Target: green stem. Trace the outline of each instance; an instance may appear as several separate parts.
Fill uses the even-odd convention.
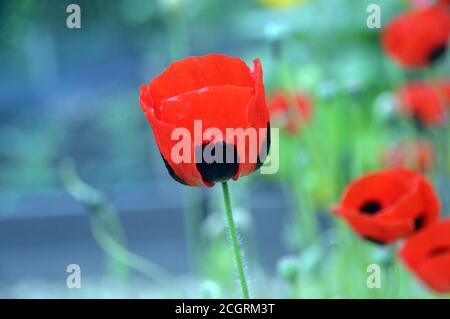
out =
[[[243,297],[245,300],[250,298],[248,286],[245,272],[244,268],[243,259],[237,237],[237,234],[235,226],[233,217],[230,197],[229,190],[227,182],[222,182],[222,187],[225,205],[229,232],[232,248],[234,254],[236,265],[238,269],[239,276]]]

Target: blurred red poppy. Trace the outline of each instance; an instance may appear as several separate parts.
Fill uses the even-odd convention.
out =
[[[406,68],[415,69],[425,67],[445,55],[450,35],[450,13],[447,7],[444,3],[439,3],[426,8],[413,10],[398,16],[388,24],[382,35],[382,45],[387,54],[402,66]]]
[[[265,156],[261,151],[268,151],[270,140],[269,116],[265,101],[261,62],[257,58],[251,70],[242,59],[216,54],[204,56],[191,57],[173,63],[161,74],[152,80],[149,85],[143,85],[140,89],[140,100],[141,106],[152,127],[155,139],[170,175],[181,183],[193,186],[213,186],[215,182],[220,182],[232,178],[236,180],[241,176],[248,175],[260,167]],[[182,154],[187,160],[180,161],[172,158],[174,148],[180,141],[171,137],[176,128],[183,128],[187,130],[189,142],[188,155]],[[247,130],[249,127],[265,134],[258,134],[256,143],[251,143],[251,139],[244,136],[245,142],[238,143],[236,135],[227,133],[228,129],[238,129]],[[211,153],[220,152],[219,159],[209,163],[203,157],[206,147]],[[212,136],[207,137],[205,133],[209,128],[216,131]],[[201,128],[195,126],[194,120],[201,120]],[[250,158],[252,153],[257,155],[257,159]],[[233,154],[233,158],[229,158],[227,154]],[[199,141],[195,136],[200,133]],[[221,136],[217,136],[217,130]]]
[[[268,98],[268,105],[271,121],[276,125],[284,127],[287,133],[292,134],[298,133],[302,126],[302,124],[310,120],[312,113],[312,103],[309,97],[303,93],[292,94],[282,91],[274,91]]]
[[[410,82],[399,89],[398,94],[400,101],[400,111],[408,115],[413,116],[415,120],[417,120],[420,125],[429,126],[441,125],[445,122],[446,112],[443,99],[440,95],[438,90],[432,83],[422,82]]]
[[[426,229],[409,238],[399,252],[399,256],[409,269],[417,275],[425,284],[438,293],[450,293],[450,219],[446,219],[432,225]]]
[[[448,80],[444,80],[442,86],[441,85],[442,91],[442,93],[444,97],[447,107],[450,107],[450,79],[446,79]]]
[[[388,244],[407,236],[435,222],[438,217],[440,204],[432,186],[425,176],[413,171],[401,168],[395,168],[369,174],[359,178],[351,183],[347,188],[340,202],[333,210],[336,214],[345,219],[356,233],[368,240],[381,244]]]
[[[420,170],[421,171],[426,171],[431,169],[435,166],[436,160],[436,156],[434,147],[432,143],[426,140],[419,140],[415,141],[402,141],[389,148],[383,155],[382,159],[386,166],[391,167],[407,167]]]

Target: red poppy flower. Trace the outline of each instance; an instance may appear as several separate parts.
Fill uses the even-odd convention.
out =
[[[152,127],[155,139],[170,175],[181,183],[193,186],[213,186],[215,182],[220,182],[232,178],[236,180],[241,176],[248,175],[260,167],[267,153],[270,142],[269,116],[265,101],[261,62],[256,59],[252,70],[241,59],[215,54],[203,56],[187,58],[173,63],[161,74],[152,80],[149,85],[143,85],[140,89],[140,100],[141,106]],[[176,159],[172,156],[180,140],[171,138],[175,128],[184,128],[184,133],[189,141],[189,148],[182,150],[179,154],[184,160]],[[256,141],[243,135],[245,142],[239,142],[240,136],[230,133],[228,129],[254,129],[256,133]],[[204,155],[207,150],[214,156],[213,161],[205,160]],[[216,130],[213,134],[206,135],[208,130]],[[193,122],[200,119],[200,124]]]
[[[369,174],[359,178],[351,183],[347,188],[339,205],[333,209],[338,215],[346,220],[356,233],[367,239],[380,244],[388,244],[407,236],[424,227],[435,222],[438,217],[440,204],[431,184],[423,175],[413,171],[401,168],[395,168]]]
[[[450,219],[446,219],[432,225],[426,229],[409,238],[399,252],[399,256],[409,269],[413,272],[427,285],[435,291],[439,293],[450,293]]]
[[[439,92],[433,84],[424,82],[410,82],[399,89],[398,93],[400,101],[400,111],[415,118],[420,125],[427,126],[440,125],[444,123],[445,119],[445,108]]]
[[[271,94],[268,99],[268,105],[271,121],[274,123],[285,127],[286,131],[291,134],[296,134],[300,129],[303,123],[310,120],[312,112],[312,103],[310,99],[306,94],[298,93],[294,95],[287,92],[277,91]]]
[[[421,171],[426,171],[434,167],[436,161],[436,157],[434,147],[432,143],[426,140],[420,140],[416,141],[402,141],[387,150],[383,155],[383,161],[387,167],[408,167],[420,170]]]
[[[445,54],[450,36],[450,13],[446,5],[439,3],[438,4],[422,9],[413,10],[399,16],[389,23],[382,35],[382,44],[387,54],[404,67],[412,69],[422,68],[437,60]]]

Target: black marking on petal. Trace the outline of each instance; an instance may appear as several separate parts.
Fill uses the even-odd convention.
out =
[[[447,45],[443,45],[441,46],[440,46],[435,49],[430,53],[429,58],[430,63],[434,63],[441,59],[445,54],[447,50]]]
[[[372,243],[383,246],[387,244],[386,243],[382,241],[366,236],[367,237],[362,237],[366,240]]]
[[[270,122],[268,122],[267,125],[266,138],[262,145],[261,150],[264,151],[264,149],[266,154],[261,154],[263,153],[258,154],[257,161],[255,168],[255,171],[259,169],[263,164],[270,150],[271,141]]]
[[[432,258],[438,257],[443,255],[450,254],[450,246],[441,246],[439,247],[433,248],[428,254],[429,257]]]
[[[363,213],[369,215],[374,215],[378,213],[382,208],[381,204],[378,201],[374,200],[370,200],[361,205],[360,210]]]
[[[184,185],[189,185],[185,182],[179,177],[175,174],[174,170],[170,165],[167,160],[166,160],[162,154],[161,155],[161,156],[164,162],[166,168],[170,176],[175,180],[180,183]]]
[[[421,229],[422,229],[425,224],[425,215],[422,214],[415,218],[414,223],[414,230],[417,231]]]
[[[237,149],[235,145],[228,144],[224,142],[215,142],[211,152],[211,156],[215,156],[215,150],[222,150],[222,158],[216,158],[210,163],[206,162],[204,156],[205,147],[212,144],[203,144],[201,153],[202,157],[200,162],[196,163],[197,169],[201,175],[203,180],[210,183],[218,182],[222,182],[230,179],[235,176],[238,171],[239,167],[239,158],[237,153]],[[233,154],[232,158],[227,163],[227,153]],[[197,148],[196,153],[197,155],[199,153]],[[195,147],[198,148],[199,146]]]

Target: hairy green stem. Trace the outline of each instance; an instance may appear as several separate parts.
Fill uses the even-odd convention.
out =
[[[234,222],[232,211],[230,196],[227,182],[223,182],[222,187],[225,205],[229,234],[233,252],[234,254],[236,265],[238,270],[239,276],[243,297],[245,300],[250,298],[248,285],[244,268],[243,258],[241,253],[240,248],[238,241],[236,228]]]

